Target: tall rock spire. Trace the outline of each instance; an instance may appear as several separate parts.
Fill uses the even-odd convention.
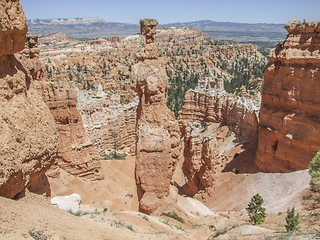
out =
[[[131,85],[138,95],[140,100],[137,113],[137,131],[136,154],[136,167],[135,171],[139,202],[139,211],[149,214],[156,210],[161,205],[162,201],[169,196],[171,180],[180,151],[180,135],[178,123],[175,119],[173,113],[168,108],[166,104],[166,95],[168,88],[168,78],[164,67],[157,59],[157,49],[154,43],[155,26],[159,23],[154,19],[145,19],[140,21],[141,27],[141,33],[146,36],[146,45],[143,51],[137,55],[139,62],[133,66],[132,70]]]

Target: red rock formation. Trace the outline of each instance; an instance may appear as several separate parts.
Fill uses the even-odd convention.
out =
[[[37,57],[39,53],[37,46],[38,36],[27,36],[27,48],[22,51],[20,55],[21,62],[32,80],[37,80],[35,87],[42,95],[45,102],[50,109],[53,116],[59,132],[59,153],[52,168],[47,174],[48,176],[55,177],[59,176],[59,167],[74,175],[85,177],[92,179],[100,179],[103,177],[99,172],[100,165],[98,152],[93,146],[89,139],[86,137],[80,114],[76,107],[77,103],[77,96],[76,87],[72,83],[40,81],[46,79],[44,75],[45,69],[43,64]]]
[[[195,90],[190,90],[186,93],[183,107],[179,114],[179,123],[182,133],[184,133],[184,128],[189,125],[194,121],[203,123],[204,122],[217,122],[215,123],[223,122],[228,125],[231,126],[234,132],[240,135],[245,139],[248,139],[257,134],[258,122],[258,117],[260,106],[260,94],[256,95],[256,99],[251,99],[226,93],[224,88],[222,79],[210,78],[206,78],[199,81],[198,86]]]
[[[275,48],[269,54],[269,64],[266,66],[264,74],[264,83],[259,128],[259,142],[256,163],[264,172],[288,172],[307,168],[310,161],[315,154],[320,148],[320,123],[319,119],[320,113],[320,101],[318,94],[320,91],[320,75],[319,71],[320,65],[320,26],[319,21],[301,23],[294,19],[285,26],[288,32],[287,37],[283,44],[277,44]]]
[[[169,195],[170,189],[170,184],[177,160],[179,156],[180,145],[179,144],[179,128],[173,114],[166,106],[166,95],[168,88],[168,79],[166,75],[165,69],[161,63],[155,59],[153,38],[154,30],[158,22],[153,19],[146,19],[141,21],[142,31],[147,37],[147,45],[144,50],[138,56],[140,61],[132,67],[132,87],[137,93],[140,99],[138,108],[137,117],[136,169],[135,170],[139,201],[139,211],[150,214],[160,206],[162,201]]]
[[[184,155],[183,172],[188,180],[183,186],[183,190],[186,195],[193,196],[200,190],[212,186],[218,172],[217,167],[220,160],[216,151],[218,147],[218,141],[209,134],[204,135],[202,127],[200,123],[195,122],[187,127],[185,131],[184,142]]]
[[[1,25],[0,46],[0,116],[0,151],[1,155],[0,164],[0,195],[11,198],[22,192],[27,188],[32,191],[42,193],[39,188],[43,188],[46,182],[46,178],[44,174],[53,162],[58,150],[58,133],[52,116],[49,109],[43,101],[40,95],[36,89],[39,83],[35,75],[30,75],[28,71],[20,61],[13,54],[23,49],[25,45],[27,26],[27,21],[19,1],[0,0]],[[33,65],[30,59],[29,65]],[[44,189],[44,193],[49,189]]]
[[[74,175],[88,178],[94,180],[104,178],[99,171],[100,167],[100,157],[97,150],[86,136],[81,116],[76,107],[77,105],[77,95],[76,88],[72,82],[68,83],[60,82],[46,82],[43,91],[43,96],[44,100],[49,107],[54,118],[59,132],[59,154],[55,165]],[[58,176],[58,168],[54,167],[49,173],[50,177]]]
[[[258,126],[258,117],[260,105],[260,94],[256,95],[256,99],[252,99],[233,95],[225,92],[222,79],[208,78],[199,81],[197,88],[194,90],[190,90],[186,93],[183,107],[178,118],[181,131],[184,137],[184,157],[183,170],[184,174],[188,180],[183,187],[183,191],[187,194],[191,196],[204,189],[213,185],[217,174],[222,170],[220,166],[224,160],[217,150],[219,146],[217,139],[210,135],[204,135],[203,130],[200,123],[223,123],[229,126],[233,131],[244,139],[248,139],[258,134],[257,130]]]

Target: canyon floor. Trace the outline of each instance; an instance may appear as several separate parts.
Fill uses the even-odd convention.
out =
[[[50,198],[28,192],[25,197],[18,200],[13,200],[0,197],[0,218],[2,223],[0,227],[0,239],[216,239],[310,239],[314,237],[319,237],[319,214],[314,210],[310,210],[311,203],[302,199],[310,199],[309,180],[309,175],[307,170],[285,174],[247,173],[236,174],[231,171],[219,174],[215,185],[211,188],[200,192],[192,198],[178,195],[177,202],[169,201],[153,214],[149,216],[138,212],[138,202],[134,177],[135,156],[129,156],[124,160],[101,160],[102,169],[105,179],[97,181],[91,181],[68,174],[62,170],[59,178],[49,178],[51,193],[51,197],[69,195],[75,192],[82,196],[81,208],[84,213],[79,217],[63,211],[50,203]],[[251,225],[245,208],[252,197],[257,192],[264,198],[267,217],[263,224],[256,226]],[[300,214],[300,231],[293,234],[287,233],[284,226],[287,208],[294,206]],[[244,145],[250,145],[250,141],[241,144],[237,143],[236,148],[232,148],[225,154],[231,156],[236,152],[243,155]],[[180,161],[173,179],[180,185],[183,181]],[[233,142],[227,139],[225,149],[230,148]],[[177,194],[178,190],[172,185],[172,194]],[[213,133],[216,128],[209,127],[209,132]],[[227,161],[232,162],[232,157]],[[234,136],[229,137],[235,140]],[[251,169],[247,165],[246,169]],[[167,217],[164,213],[172,217]]]

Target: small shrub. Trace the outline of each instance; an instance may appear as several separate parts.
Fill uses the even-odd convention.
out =
[[[160,215],[162,216],[166,216],[174,219],[182,223],[184,223],[184,221],[181,217],[180,218],[176,212],[170,212],[166,213],[164,212]]]
[[[308,169],[309,167],[309,172],[311,176],[311,181],[310,183],[312,191],[316,192],[320,192],[320,151],[318,151],[316,155],[313,158],[310,163]]]
[[[227,233],[227,228],[225,228],[222,230],[217,232],[213,237],[214,238],[216,238]]]
[[[127,228],[132,231],[134,231],[132,225],[126,225],[126,229]]]
[[[36,231],[33,227],[33,229],[30,229],[28,232],[33,239],[38,240],[46,240],[50,238],[51,236],[44,234],[44,231],[38,230],[40,231]]]
[[[299,221],[300,216],[299,214],[295,215],[295,209],[294,207],[290,210],[289,208],[287,211],[286,223],[285,227],[287,231],[287,232],[292,231],[299,231],[299,227],[298,226],[300,222]]]
[[[265,210],[262,206],[264,202],[263,198],[258,194],[256,194],[256,195],[252,197],[250,202],[249,203],[247,208],[245,209],[249,212],[248,213],[250,219],[250,223],[255,224],[253,225],[260,224],[264,221],[266,217]]]
[[[209,225],[209,229],[212,231],[216,231],[217,230],[215,226],[213,225]]]
[[[100,155],[102,160],[124,160],[127,156],[127,154],[126,153],[120,154],[122,153],[117,153],[115,156],[114,153],[110,153],[108,154],[104,154]]]
[[[148,217],[145,215],[143,217],[144,220],[149,221]]]

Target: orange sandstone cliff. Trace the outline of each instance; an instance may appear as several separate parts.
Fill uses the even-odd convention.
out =
[[[156,210],[161,204],[164,199],[169,196],[171,180],[179,154],[180,148],[179,144],[180,136],[178,123],[175,119],[173,113],[166,107],[166,95],[168,88],[168,80],[164,67],[157,59],[157,50],[154,41],[155,28],[158,23],[155,19],[145,19],[140,21],[141,27],[141,32],[146,38],[146,47],[137,55],[139,62],[132,67],[132,87],[137,93],[139,97],[139,103],[137,113],[137,132],[136,155],[136,166],[135,171],[140,211],[149,214]]]
[[[229,131],[233,131],[240,137],[246,140],[258,134],[258,118],[261,98],[259,92],[254,99],[242,96],[236,96],[227,93],[224,89],[223,80],[218,78],[209,77],[200,80],[196,89],[187,91],[185,98],[183,107],[179,114],[179,123],[181,131],[184,137],[184,161],[182,170],[188,181],[183,186],[183,192],[188,195],[192,196],[202,189],[212,186],[218,174],[222,171],[221,165],[224,160],[223,154],[219,153],[219,141],[220,137],[209,134],[205,134],[203,127],[204,123],[220,123],[220,126],[229,125]]]
[[[187,91],[185,97],[183,106],[179,114],[179,123],[182,133],[184,133],[184,128],[194,122],[204,123],[205,122],[218,123],[222,122],[232,127],[233,131],[245,139],[249,139],[250,138],[258,133],[258,118],[260,107],[261,97],[259,92],[253,99],[243,96],[235,96],[232,94],[228,94],[224,89],[223,79],[212,77],[207,77],[201,80],[200,79],[196,89]]]
[[[18,56],[31,79],[37,82],[36,88],[49,108],[53,117],[59,133],[59,151],[54,163],[47,175],[51,177],[58,177],[60,168],[74,175],[88,178],[94,180],[104,178],[99,171],[100,167],[100,157],[97,150],[86,136],[81,116],[77,108],[77,93],[75,84],[72,82],[69,83],[60,81],[58,82],[50,81],[44,76],[45,68],[43,64],[38,58],[39,50],[37,47],[38,36],[28,36],[26,47]]]
[[[264,83],[260,115],[259,132],[259,141],[256,162],[259,168],[267,172],[288,172],[307,168],[310,161],[316,152],[320,150],[320,100],[319,96],[320,88],[320,21],[308,22],[299,22],[294,18],[285,27],[288,32],[287,37],[283,44],[277,44],[275,48],[269,54],[269,63],[266,67],[264,73]]]
[[[0,128],[0,152],[1,156],[0,163],[0,195],[6,197],[12,198],[23,192],[27,188],[31,191],[38,192],[46,185],[47,181],[45,174],[46,170],[51,166],[58,151],[58,132],[53,118],[49,109],[38,92],[37,89],[40,83],[35,75],[29,73],[27,69],[14,54],[24,49],[25,45],[27,29],[27,21],[19,1],[12,1],[0,0],[0,10],[1,16],[0,23],[1,27],[0,42]],[[49,193],[47,188],[44,192]],[[30,61],[28,65],[33,65]]]

